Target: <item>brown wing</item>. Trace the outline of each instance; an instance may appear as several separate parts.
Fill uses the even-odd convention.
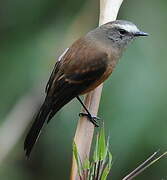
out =
[[[52,73],[50,78],[47,84],[46,91],[49,96],[52,96],[60,87],[61,82],[64,81],[72,85],[73,84],[80,84],[84,83],[86,84],[91,81],[92,83],[96,81],[102,76],[105,71],[107,67],[107,54],[98,49],[98,48],[87,42],[86,43],[84,39],[78,39],[80,40],[76,41],[62,58],[62,60],[57,62]]]

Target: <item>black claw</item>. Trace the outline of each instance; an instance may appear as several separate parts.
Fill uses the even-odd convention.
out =
[[[91,116],[91,114],[83,113],[79,113],[79,115],[80,117],[85,116],[96,126],[94,127],[99,127],[99,124],[97,120],[100,120],[100,118],[95,116]]]

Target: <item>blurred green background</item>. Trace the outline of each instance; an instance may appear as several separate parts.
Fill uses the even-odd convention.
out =
[[[24,155],[23,146],[24,139],[35,114],[41,103],[45,94],[44,89],[54,64],[60,54],[75,40],[93,28],[97,26],[98,22],[99,4],[98,0],[68,0],[64,1],[52,0],[7,0],[0,3],[0,100],[0,179],[7,180],[42,180],[69,179],[72,153],[72,139],[74,135],[77,123],[80,106],[76,100],[74,100],[63,108],[43,131],[39,141],[35,147],[30,160],[26,160]],[[105,83],[100,106],[99,115],[104,119],[107,133],[111,138],[111,150],[113,155],[114,161],[111,173],[109,179],[120,179],[132,170],[156,150],[161,149],[161,151],[167,149],[167,62],[166,56],[167,28],[167,0],[139,0],[129,0],[123,2],[119,15],[119,19],[124,19],[129,20],[137,24],[140,29],[149,33],[149,37],[136,40],[127,50],[121,60],[111,78]],[[158,180],[167,178],[167,159],[164,158],[143,173],[135,179],[142,180]]]

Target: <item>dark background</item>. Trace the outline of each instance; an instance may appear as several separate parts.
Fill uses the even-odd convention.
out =
[[[30,160],[26,161],[23,150],[23,142],[27,131],[32,120],[44,97],[44,88],[54,64],[60,54],[75,40],[88,31],[97,26],[98,22],[99,6],[97,0],[66,0],[62,1],[54,0],[2,0],[0,3],[0,113],[0,179],[7,180],[42,180],[69,179],[71,162],[72,146],[72,139],[74,135],[78,118],[77,114],[80,110],[80,106],[76,100],[74,100],[63,108],[55,117],[53,121],[45,128],[34,150]],[[105,83],[100,106],[99,115],[105,120],[106,134],[110,134],[111,148],[113,156],[113,163],[111,174],[112,179],[120,179],[128,173],[155,151],[159,149],[163,151],[167,149],[167,77],[167,61],[166,57],[167,27],[167,0],[139,0],[129,0],[124,2],[120,10],[119,19],[124,19],[129,20],[137,24],[140,29],[149,33],[149,37],[136,40],[127,50],[121,60],[111,78]],[[166,179],[167,175],[167,159],[164,158],[143,173],[136,179],[141,180],[157,180]]]

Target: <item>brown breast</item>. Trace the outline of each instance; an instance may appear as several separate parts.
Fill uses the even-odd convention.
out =
[[[89,87],[88,86],[88,90],[87,88],[84,92],[81,93],[84,94],[85,94],[93,90],[97,87],[102,83],[111,75],[113,67],[110,65],[109,65],[107,69],[100,79],[96,81]]]
[[[96,81],[89,87],[84,91],[81,93],[82,95],[87,93],[93,90],[106,80],[112,73],[121,55],[121,54],[116,51],[115,52],[111,52],[111,50],[109,47],[108,52],[108,66],[106,70],[102,76],[101,77],[101,78]]]

